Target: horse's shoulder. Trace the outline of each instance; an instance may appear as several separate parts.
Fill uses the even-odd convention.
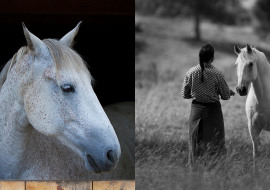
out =
[[[128,179],[133,179],[135,170],[134,166],[135,158],[134,159],[135,151],[134,152],[135,144],[135,102],[121,102],[104,107],[104,109],[110,120],[115,130],[119,140],[122,154],[118,165],[115,171],[112,171],[113,175],[125,171],[125,177],[130,178]]]
[[[135,121],[135,102],[120,102],[122,103],[117,103],[106,106],[104,108],[105,111],[113,125],[117,125],[113,127],[117,128],[116,127],[119,129],[120,128],[127,127],[132,131],[129,131],[131,135],[132,134],[134,133]]]

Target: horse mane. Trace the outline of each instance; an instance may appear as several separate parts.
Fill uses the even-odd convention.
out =
[[[260,64],[256,64],[261,68],[262,68],[263,71],[268,68],[269,70],[270,66],[270,65],[264,53],[260,51],[253,47],[252,49],[253,53],[255,56],[257,63],[258,63]],[[242,57],[245,59],[247,59],[248,55],[247,49],[245,48],[243,52],[242,50]]]
[[[55,66],[57,74],[58,74],[60,70],[65,69],[67,69],[71,74],[75,72],[77,72],[83,78],[93,83],[95,81],[94,80],[89,71],[87,67],[87,65],[76,51],[62,44],[57,40],[51,39],[46,39],[42,41],[46,44],[54,61]],[[30,52],[29,48],[26,46],[24,46],[20,48],[6,64],[3,68],[0,74],[0,90],[7,78],[9,72],[15,64],[16,63],[25,55],[29,52]]]
[[[20,48],[6,64],[3,68],[0,74],[0,89],[1,89],[3,85],[7,78],[7,76],[12,67],[14,66],[16,62],[18,62],[26,53],[27,55],[28,49],[26,46],[24,46]]]
[[[270,65],[264,53],[260,51],[255,48],[253,48],[253,51],[257,58],[257,65],[262,69],[260,70],[265,71],[269,70],[270,66]]]

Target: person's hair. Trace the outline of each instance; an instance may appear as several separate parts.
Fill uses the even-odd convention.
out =
[[[199,59],[200,65],[202,72],[201,78],[201,82],[204,82],[203,73],[205,68],[204,65],[205,62],[208,62],[214,59],[214,50],[213,46],[209,43],[208,43],[204,45],[203,45],[200,50],[199,55]]]

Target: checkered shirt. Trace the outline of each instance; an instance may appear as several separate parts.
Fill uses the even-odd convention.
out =
[[[204,103],[210,103],[220,101],[219,97],[220,95],[221,99],[226,100],[230,99],[230,90],[226,82],[222,73],[216,68],[213,65],[209,64],[205,64],[205,69],[203,74],[204,78],[204,82],[201,82],[201,74],[202,74],[200,65],[193,67],[186,73],[183,85],[182,91],[182,95],[185,99],[189,99],[191,98],[197,101]]]

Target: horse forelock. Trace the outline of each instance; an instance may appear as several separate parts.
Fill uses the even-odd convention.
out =
[[[58,73],[62,70],[67,70],[72,74],[78,74],[82,77],[86,77],[86,80],[90,80],[93,83],[94,80],[89,71],[86,63],[76,51],[64,45],[57,40],[51,39],[46,39],[42,41],[46,44],[46,45],[50,51],[50,53],[53,59],[56,71]]]

